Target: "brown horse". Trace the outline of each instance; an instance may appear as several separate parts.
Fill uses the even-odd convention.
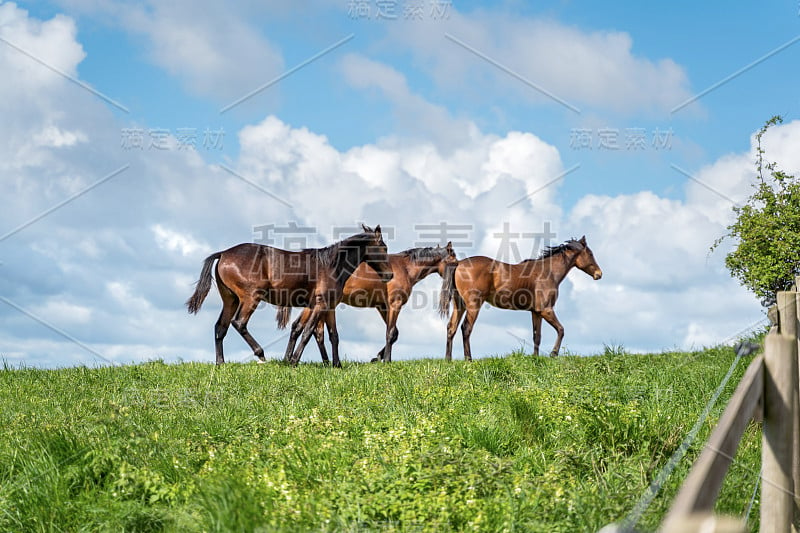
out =
[[[486,302],[501,309],[526,310],[531,312],[533,328],[534,355],[538,355],[541,338],[541,328],[542,318],[555,328],[558,335],[550,356],[558,356],[565,330],[558,320],[553,309],[558,296],[558,286],[574,266],[598,280],[602,277],[602,272],[586,242],[585,236],[579,240],[570,240],[560,245],[546,248],[538,259],[530,259],[514,265],[479,256],[463,259],[454,267],[449,267],[443,280],[439,311],[444,317],[452,298],[454,305],[447,328],[446,359],[452,360],[452,341],[459,323],[466,312],[462,328],[465,360],[471,360],[470,335],[482,304]]]
[[[388,259],[394,275],[389,283],[384,283],[373,269],[364,264],[360,265],[346,283],[341,301],[350,306],[363,308],[372,307],[377,309],[386,326],[386,343],[375,360],[391,362],[392,346],[398,338],[397,320],[401,309],[407,302],[411,294],[413,286],[433,272],[438,272],[443,278],[446,265],[450,264],[455,265],[458,261],[451,242],[444,247],[413,248],[396,254],[389,254]],[[328,357],[324,344],[323,321],[317,323],[315,335],[323,362],[328,362]],[[277,320],[280,328],[284,328],[290,319],[291,307],[281,307],[278,311]],[[294,327],[308,319],[310,309],[305,309],[295,322]]]
[[[339,365],[338,350],[338,335],[335,324],[335,307],[340,301],[345,283],[361,263],[368,263],[385,282],[392,278],[392,270],[387,259],[387,248],[382,238],[380,226],[372,229],[362,225],[364,231],[325,248],[288,251],[258,244],[246,243],[212,254],[205,259],[195,292],[187,302],[189,313],[197,313],[211,287],[211,272],[214,262],[218,260],[215,271],[217,284],[224,306],[215,327],[216,364],[224,363],[223,340],[231,323],[249,345],[260,362],[265,362],[262,348],[247,330],[248,321],[260,302],[264,301],[280,306],[308,307],[310,311],[300,344],[292,354],[297,338],[293,333],[286,351],[285,360],[296,365],[321,316],[325,316],[328,323],[335,367]]]

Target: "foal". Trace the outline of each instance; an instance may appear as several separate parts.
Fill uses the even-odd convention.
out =
[[[583,236],[580,240],[572,239],[558,246],[546,248],[538,259],[529,259],[514,265],[481,256],[470,257],[462,260],[454,267],[449,267],[443,280],[439,311],[444,316],[447,312],[450,300],[454,302],[447,329],[446,359],[451,361],[453,336],[465,313],[466,318],[461,326],[465,360],[471,360],[470,336],[482,304],[486,302],[501,309],[526,310],[531,311],[533,330],[534,355],[538,355],[541,338],[541,326],[543,317],[557,331],[557,339],[550,355],[557,357],[565,330],[558,320],[553,308],[558,296],[558,286],[574,266],[598,280],[602,277],[602,272]]]

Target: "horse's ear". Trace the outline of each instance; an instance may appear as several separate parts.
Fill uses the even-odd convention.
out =
[[[380,225],[377,225],[374,230],[374,233],[379,237],[381,237],[381,230]]]
[[[586,239],[585,234],[584,237],[583,235],[579,241],[581,244],[585,246],[586,244]]]
[[[361,224],[363,232],[371,232],[372,230],[367,226],[363,223]]]
[[[452,241],[448,241],[447,246],[446,244],[446,249],[450,252],[454,251],[453,250]]]

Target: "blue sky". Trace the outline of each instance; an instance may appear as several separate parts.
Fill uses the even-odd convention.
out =
[[[390,248],[406,249],[420,240],[416,225],[442,221],[473,224],[472,245],[460,248],[460,255],[504,255],[493,236],[504,223],[520,233],[552,225],[558,240],[585,234],[608,275],[594,285],[574,273],[565,283],[557,309],[567,327],[566,346],[575,353],[595,353],[611,342],[642,352],[719,343],[763,318],[757,302],[726,275],[722,251],[709,256],[708,248],[730,222],[730,206],[748,195],[752,168],[752,134],[773,114],[783,114],[787,124],[776,131],[772,152],[786,170],[794,171],[799,112],[800,8],[796,2],[746,3],[443,2],[434,0],[265,2],[119,2],[115,0],[58,0],[0,4],[1,62],[11,74],[4,83],[6,129],[5,198],[16,198],[0,220],[10,230],[126,164],[121,174],[0,243],[6,282],[0,292],[9,302],[0,353],[13,363],[52,364],[48,351],[63,349],[62,365],[86,362],[87,352],[74,339],[114,362],[154,358],[211,360],[211,328],[219,306],[213,294],[200,317],[185,317],[181,307],[206,253],[254,238],[253,226],[296,221],[319,230],[311,245],[330,243],[332,226],[381,223],[397,230]],[[529,345],[529,317],[487,310],[475,329],[477,348],[487,354]],[[397,352],[402,357],[439,354],[443,327],[430,309],[410,310]],[[369,311],[342,311],[344,348],[352,360],[363,360],[383,333]],[[156,130],[173,136],[167,151],[123,147],[128,132]],[[136,339],[134,325],[171,323],[151,342]],[[288,200],[289,209],[258,193],[219,164]],[[52,65],[126,108],[121,110],[41,65]],[[197,134],[196,150],[178,150],[173,143],[181,130]],[[279,77],[283,78],[237,106],[221,111],[245,95]],[[120,301],[139,302],[115,318],[134,329],[111,324]],[[267,342],[276,336],[262,310],[260,337]],[[247,348],[233,333],[226,342],[245,361]],[[205,130],[225,134],[213,147],[202,146]],[[518,245],[524,257],[539,252],[527,241]],[[376,17],[380,7],[395,11],[393,20]],[[420,290],[434,291],[439,280],[429,279]],[[36,283],[38,269],[45,271],[49,284]]]

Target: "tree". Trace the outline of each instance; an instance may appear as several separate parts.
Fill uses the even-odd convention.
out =
[[[788,289],[800,271],[800,180],[778,169],[776,162],[765,162],[765,151],[762,147],[762,138],[769,128],[783,121],[781,116],[774,116],[765,123],[756,136],[757,144],[756,160],[757,180],[753,185],[755,190],[743,205],[734,206],[736,221],[727,227],[727,233],[713,244],[712,251],[718,247],[726,237],[738,242],[736,248],[725,257],[725,265],[736,279],[760,298],[763,305],[768,306],[774,303],[777,291]]]

